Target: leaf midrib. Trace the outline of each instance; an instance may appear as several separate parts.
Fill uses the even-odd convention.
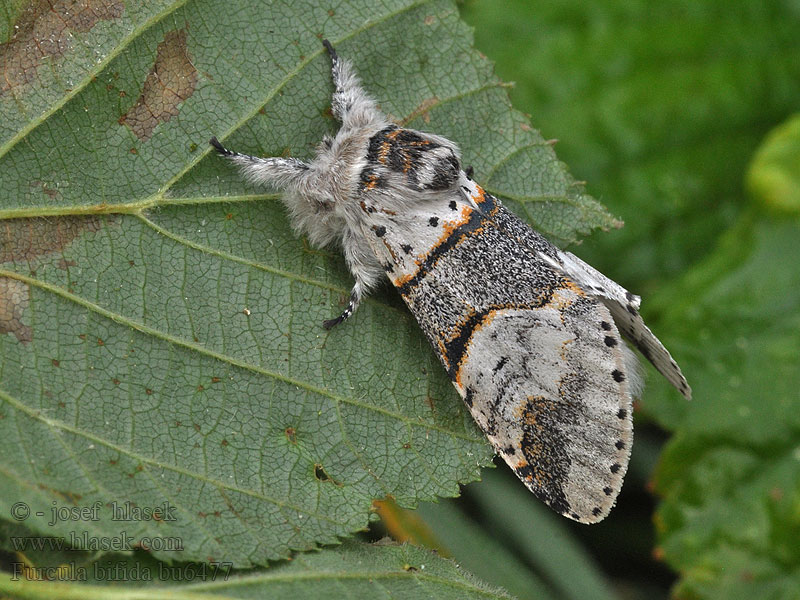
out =
[[[402,422],[447,434],[459,439],[474,442],[479,440],[471,436],[449,430],[437,425],[411,419],[405,415],[380,407],[360,402],[353,398],[338,395],[328,390],[234,358],[203,346],[166,333],[109,310],[55,285],[37,280],[31,277],[0,268],[0,276],[15,279],[61,297],[113,321],[152,337],[244,370],[268,377],[330,399],[337,403],[342,403],[369,410]]]

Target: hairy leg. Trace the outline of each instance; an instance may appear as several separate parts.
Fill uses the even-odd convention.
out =
[[[344,128],[355,128],[364,126],[374,122],[379,122],[384,120],[374,101],[363,89],[349,62],[340,58],[329,41],[327,39],[322,42],[331,57],[332,67],[332,76],[335,89],[332,98],[332,111],[335,117],[341,121]]]
[[[241,167],[242,171],[249,180],[256,183],[268,183],[281,188],[285,188],[299,185],[309,173],[309,165],[297,159],[276,157],[262,158],[243,154],[227,149],[218,141],[216,137],[212,137],[209,143],[214,147],[219,154],[228,158],[237,165]]]
[[[343,253],[349,270],[356,281],[351,291],[348,305],[338,317],[326,321],[322,324],[326,329],[330,329],[349,318],[355,311],[368,292],[384,275],[384,271],[371,251],[363,245],[363,241],[360,240],[350,232],[344,235],[342,242]]]

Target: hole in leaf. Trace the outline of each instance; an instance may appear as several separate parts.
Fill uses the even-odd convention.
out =
[[[329,476],[322,465],[318,463],[314,465],[314,475],[317,480],[324,483],[326,482],[330,482],[337,486],[341,486],[343,484]]]

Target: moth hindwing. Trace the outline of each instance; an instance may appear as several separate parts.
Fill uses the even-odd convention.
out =
[[[603,519],[613,506],[626,471],[632,443],[632,399],[641,386],[637,360],[622,338],[624,334],[687,399],[692,394],[677,364],[640,318],[638,298],[570,253],[560,251],[486,192],[461,167],[459,147],[444,137],[403,128],[391,123],[361,86],[350,63],[340,58],[326,39],[333,79],[332,113],[343,124],[335,137],[323,139],[312,162],[280,157],[260,158],[229,150],[213,137],[210,144],[236,164],[250,181],[284,189],[283,199],[296,231],[318,247],[338,242],[355,281],[348,305],[340,315],[323,323],[329,329],[352,316],[365,294],[387,275],[411,310],[469,410],[494,447],[528,488],[557,512],[586,524]]]

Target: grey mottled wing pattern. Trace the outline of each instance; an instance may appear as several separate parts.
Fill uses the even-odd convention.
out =
[[[632,439],[631,407],[625,350],[608,308],[501,226],[503,205],[461,174],[458,187],[395,211],[376,189],[363,194],[364,234],[425,333],[475,419],[499,453],[535,495],[566,516],[586,523],[600,520],[609,512],[619,491],[627,467]]]
[[[647,326],[638,311],[641,301],[640,297],[633,294],[586,263],[572,253],[559,250],[526,225],[521,219],[503,207],[496,220],[499,226],[507,231],[523,244],[540,253],[542,258],[577,283],[584,290],[604,303],[608,308],[618,329],[656,368],[664,377],[688,399],[691,399],[691,390],[679,367],[668,351]]]

